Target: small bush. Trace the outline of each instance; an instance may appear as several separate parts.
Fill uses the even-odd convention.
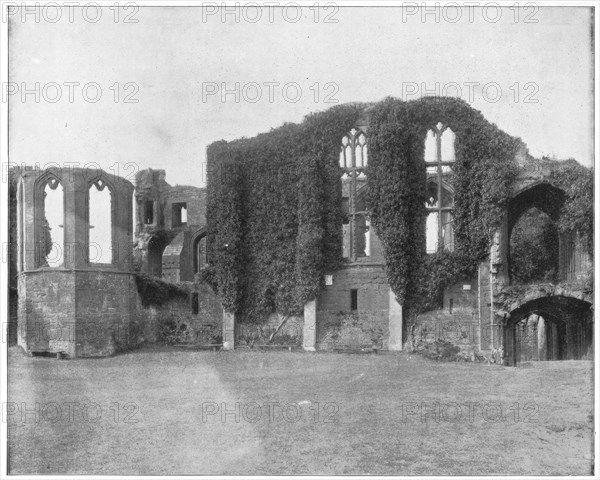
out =
[[[184,344],[191,343],[194,339],[192,331],[186,324],[177,322],[172,318],[165,318],[160,320],[159,321],[159,339],[165,343],[170,345],[175,344]]]
[[[380,349],[383,348],[383,340],[385,333],[381,327],[374,323],[372,318],[365,318],[367,314],[339,312],[336,317],[334,322],[330,322],[328,326],[328,330],[321,343],[326,348],[344,347],[361,348],[375,347]]]
[[[431,343],[422,343],[417,348],[417,353],[418,353],[432,360],[439,361],[456,361],[458,353],[460,352],[460,348],[453,344],[444,340],[439,339]]]

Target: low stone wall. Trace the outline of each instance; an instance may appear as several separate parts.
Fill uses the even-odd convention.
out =
[[[190,294],[184,298],[174,298],[160,306],[143,306],[133,273],[105,270],[80,270],[46,269],[22,274],[18,278],[19,283],[18,308],[17,343],[29,353],[64,353],[72,358],[107,356],[136,347],[144,343],[190,344],[199,345],[217,344],[222,342],[222,307],[218,298],[206,284],[188,283]]]
[[[106,270],[79,270],[46,269],[26,273],[19,275],[18,320],[17,343],[30,353],[65,353],[71,357],[90,357],[111,355],[118,351],[126,349],[138,343],[135,333],[131,331],[130,312],[136,301],[137,293],[133,274]]]
[[[302,345],[304,320],[303,316],[289,316],[281,328],[277,331],[284,317],[275,313],[269,316],[264,324],[259,325],[240,322],[236,324],[235,334],[236,342],[236,346],[254,346],[270,344],[273,345],[281,345],[298,346]],[[269,340],[274,333],[274,335],[269,344]]]
[[[337,348],[356,348],[375,347],[379,349],[388,349],[388,319],[387,310],[378,312],[352,312],[348,313],[340,312],[336,314],[332,313],[320,313],[318,330],[320,334],[318,338],[318,349],[323,350],[331,350]]]
[[[439,340],[449,342],[463,349],[479,349],[479,331],[480,327],[477,318],[470,315],[458,312],[450,315],[446,310],[436,310],[419,315],[415,324],[409,331],[409,341],[411,348],[420,343],[432,343]]]
[[[187,298],[174,298],[160,306],[153,306],[143,307],[138,297],[137,312],[137,323],[143,342],[156,343],[196,345],[209,345],[222,343],[222,323],[223,313],[221,304],[218,298],[207,285],[200,283],[189,283],[190,293]],[[194,306],[194,295],[197,295],[197,312]]]
[[[412,349],[418,349],[420,344],[429,344],[439,341],[445,341],[457,346],[462,350],[479,350],[481,340],[484,344],[488,343],[492,333],[481,327],[479,320],[477,282],[473,280],[466,280],[445,288],[442,308],[424,313],[418,316],[414,325],[410,325],[407,338],[407,348]]]
[[[137,332],[132,331],[131,318],[130,313],[135,303],[136,289],[134,276],[128,273],[104,271],[85,271],[76,273],[76,318],[77,326],[81,328],[84,333],[83,337],[77,336],[77,357],[106,356],[130,348],[138,344]]]

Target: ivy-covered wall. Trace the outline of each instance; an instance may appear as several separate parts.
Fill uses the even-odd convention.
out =
[[[569,159],[558,163],[551,173],[549,181],[554,185],[562,189],[565,193],[565,201],[563,205],[558,223],[558,229],[560,233],[578,233],[585,243],[590,254],[594,255],[594,170],[584,167],[573,159]]]
[[[440,309],[445,289],[468,279],[476,278],[479,265],[488,258],[493,233],[503,225],[525,148],[522,141],[505,133],[460,99],[429,97],[408,102],[391,98],[369,105],[343,105],[307,117],[302,124],[289,124],[253,138],[212,144],[208,150],[208,187],[207,210],[208,248],[211,265],[201,274],[222,300],[225,309],[236,314],[240,322],[261,323],[274,311],[284,316],[301,314],[304,302],[318,297],[323,290],[324,275],[339,271],[342,264],[341,170],[338,164],[341,138],[354,126],[368,124],[368,134],[367,201],[372,225],[382,246],[387,280],[404,312],[404,326],[410,325],[420,313]],[[452,167],[454,250],[427,255],[425,234],[427,178],[424,156],[426,133],[440,122],[455,133],[455,161]],[[578,231],[593,239],[593,175],[582,166],[554,174],[552,178],[567,193],[559,231]]]
[[[238,314],[239,322],[262,323],[274,312],[285,316],[301,314],[305,303],[317,296],[322,286],[324,274],[335,271],[342,263],[342,222],[340,173],[338,163],[341,138],[356,122],[362,111],[361,105],[343,105],[309,116],[300,124],[286,124],[279,128],[250,139],[243,139],[228,143],[222,140],[208,147],[207,248],[211,263],[202,276],[213,285],[226,310]]]
[[[460,99],[431,97],[409,102],[388,98],[372,109],[369,127],[370,162],[368,170],[371,219],[385,247],[386,268],[391,287],[405,310],[405,318],[414,318],[418,313],[439,307],[443,289],[461,278],[474,275],[479,262],[487,256],[493,232],[500,224],[511,194],[511,187],[517,171],[515,157],[523,143],[507,134],[486,120],[481,114]],[[439,122],[448,126],[455,134],[455,160],[451,182],[454,189],[454,252],[442,252],[432,255],[425,254],[426,184],[426,171],[424,159],[425,139],[428,131]]]
[[[196,282],[169,283],[152,276],[137,273],[136,278],[138,300],[134,314],[135,324],[140,343],[184,344],[202,346],[222,343],[222,309],[219,299],[208,285]],[[193,305],[195,294],[197,299],[196,309]]]

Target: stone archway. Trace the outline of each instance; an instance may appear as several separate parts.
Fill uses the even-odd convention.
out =
[[[513,309],[507,314],[503,330],[503,340],[506,363],[513,366],[525,361],[568,360],[593,359],[593,314],[591,302],[575,296],[555,295],[530,298],[523,302],[516,301],[513,305]]]
[[[163,253],[168,243],[163,236],[158,235],[154,235],[148,242],[148,273],[149,273],[158,277],[161,277],[162,273],[162,259]]]
[[[538,182],[524,188],[510,199],[508,211],[508,222],[506,235],[507,261],[507,273],[512,284],[546,280],[554,281],[555,277],[561,276],[559,270],[559,257],[564,248],[564,239],[559,238],[556,223],[559,219],[565,196],[564,191],[546,182]],[[517,257],[513,242],[517,233],[534,238],[522,238],[526,245],[522,245],[523,255]],[[543,278],[552,271],[552,278]],[[553,237],[554,242],[548,242],[549,237]]]
[[[161,277],[162,273],[162,268],[163,254],[167,246],[172,241],[173,236],[163,231],[159,231],[155,233],[143,233],[138,236],[134,251],[134,255],[138,270],[144,273],[156,276]]]

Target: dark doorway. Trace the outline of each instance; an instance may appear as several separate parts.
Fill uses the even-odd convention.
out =
[[[160,277],[162,274],[162,258],[164,250],[166,246],[165,242],[157,237],[153,237],[148,244],[148,273]]]
[[[510,257],[509,268],[511,280],[517,283],[556,282],[558,273],[559,247],[559,238],[558,231],[554,223],[548,215],[534,207],[533,207],[523,213],[512,229],[510,240]]]
[[[531,361],[593,359],[593,316],[590,303],[570,297],[550,296],[540,298],[527,303],[512,312],[504,330],[505,357],[509,365],[518,365],[519,363]]]

